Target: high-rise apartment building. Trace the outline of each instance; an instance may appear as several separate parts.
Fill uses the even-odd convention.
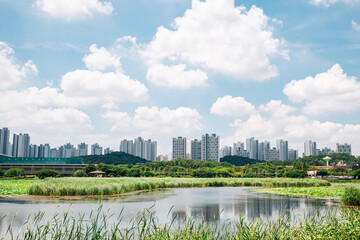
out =
[[[291,160],[294,160],[298,158],[298,150],[290,149],[289,152],[289,158],[287,159]]]
[[[219,154],[220,156],[218,157],[222,158],[226,156],[231,156],[232,154],[232,147],[228,146],[224,146],[226,147],[222,147],[220,150],[220,154]]]
[[[103,148],[98,145],[100,144],[96,143],[94,144],[92,144],[91,147],[91,155],[102,155],[103,151]]]
[[[80,156],[87,156],[88,154],[88,144],[84,143],[79,143],[81,144],[78,144],[77,154],[75,155]]]
[[[29,157],[30,138],[29,134],[24,134],[20,133],[19,135],[15,134],[13,136],[13,145],[12,156],[17,157]]]
[[[104,155],[109,154],[113,152],[113,150],[112,150],[108,147],[109,148],[105,148],[104,151]]]
[[[289,159],[288,153],[289,155],[288,145],[288,141],[285,141],[281,139],[277,140],[276,141],[276,146],[279,151],[279,158],[280,158],[279,160],[283,161]]]
[[[336,153],[346,153],[350,155],[351,155],[351,144],[346,144],[348,143],[342,144],[336,143]]]
[[[219,136],[216,136],[216,134],[208,135],[210,134],[206,134],[202,136],[201,145],[201,160],[205,161],[210,160],[219,160]]]
[[[2,128],[4,129],[0,129],[0,154],[9,155],[11,155],[10,144],[9,142],[10,132],[8,128]]]
[[[173,138],[172,144],[172,148],[173,160],[176,160],[180,158],[182,159],[186,159],[186,138],[180,136],[177,138]]]
[[[304,156],[309,156],[316,155],[317,151],[316,144],[317,143],[310,140],[306,140],[304,144]]]
[[[151,141],[151,139],[145,140],[143,138],[139,137],[134,140],[135,141],[125,139],[120,142],[120,151],[123,152],[136,156],[143,158],[149,161],[154,161],[156,160],[157,152],[157,142],[155,141]]]
[[[249,158],[252,159],[256,159],[257,161],[258,157],[258,147],[259,141],[254,139],[254,137],[251,138],[247,139],[246,140],[246,149],[249,153]]]
[[[194,160],[201,160],[201,141],[197,140],[199,139],[193,139],[195,140],[191,140],[191,159]]]

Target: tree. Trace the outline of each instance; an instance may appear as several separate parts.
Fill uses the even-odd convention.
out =
[[[305,171],[293,169],[291,170],[290,170],[285,173],[285,177],[292,178],[305,178],[307,177],[307,173]]]
[[[318,171],[317,169],[317,175],[323,177],[324,176],[328,176],[329,174],[327,170],[323,169],[319,169]]]
[[[87,164],[89,165],[85,166],[84,170],[86,173],[87,175],[89,172],[96,171],[97,170],[96,166],[93,164]]]
[[[75,177],[85,177],[86,175],[85,171],[83,170],[77,170],[74,174]]]
[[[0,165],[0,176],[4,176],[4,173]]]
[[[21,177],[25,176],[25,171],[24,169],[16,168],[12,168],[10,169],[5,172],[5,176],[8,177]]]
[[[358,170],[354,170],[351,175],[354,176],[355,180],[356,179],[360,178],[360,169],[356,169]]]
[[[39,179],[43,179],[48,177],[52,177],[57,178],[55,177],[60,177],[59,171],[58,173],[56,170],[50,169],[42,169],[36,174]]]

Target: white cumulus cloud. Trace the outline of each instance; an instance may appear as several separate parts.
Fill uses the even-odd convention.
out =
[[[200,114],[194,109],[183,107],[175,109],[170,109],[166,107],[160,108],[155,106],[153,107],[138,107],[135,111],[134,115],[131,117],[128,113],[124,112],[109,111],[102,116],[104,118],[114,123],[114,124],[111,130],[131,130],[138,129],[143,135],[150,136],[156,136],[164,134],[188,134],[194,131],[199,130],[203,127],[200,122],[201,118]]]
[[[80,70],[66,73],[62,78],[60,87],[64,92],[65,96],[75,98],[85,98],[90,104],[109,101],[122,102],[140,102],[145,101],[148,97],[148,89],[143,84],[136,80],[131,79],[130,77],[122,73],[118,72],[117,73],[113,72],[103,73],[98,71]]]
[[[242,97],[233,97],[228,95],[221,98],[218,98],[216,102],[212,105],[210,111],[212,114],[221,115],[245,116],[248,116],[253,113],[257,111],[256,110],[255,106],[251,103],[247,101]]]
[[[109,15],[114,11],[114,9],[111,2],[104,2],[97,0],[36,0],[35,5],[42,11],[50,15],[50,16],[68,21],[82,19],[93,16],[94,14],[98,14]]]
[[[244,7],[234,7],[234,0],[206,0],[208,1],[192,0],[192,8],[187,10],[183,16],[175,19],[172,30],[160,25],[157,31],[151,42],[145,46],[141,53],[142,57],[150,67],[155,64],[163,64],[170,65],[182,63],[193,67],[200,68],[244,80],[255,80],[260,81],[268,79],[278,75],[278,71],[275,65],[271,64],[270,57],[281,55],[287,59],[286,51],[282,50],[283,45],[283,41],[273,37],[271,22],[275,22],[264,14],[263,10],[254,6],[248,10]],[[166,79],[163,85],[169,85],[170,80]],[[160,78],[156,81],[164,81],[164,78]],[[150,79],[154,82],[154,78]]]
[[[360,24],[359,24],[353,20],[352,21],[352,28],[357,31],[360,31]]]
[[[310,3],[317,6],[321,6],[328,7],[333,4],[337,3],[341,3],[352,4],[359,3],[360,1],[360,0],[310,0]]]
[[[360,107],[360,83],[355,77],[349,76],[343,72],[343,70],[339,64],[336,64],[326,72],[318,74],[314,77],[309,76],[301,80],[294,80],[285,85],[283,92],[292,102],[305,102],[304,113],[309,114],[320,114],[330,112],[348,112]]]
[[[15,85],[23,79],[30,74],[38,75],[38,71],[36,65],[30,60],[25,63],[22,67],[17,64],[17,60],[14,55],[14,51],[8,44],[4,42],[0,42],[0,89],[6,89]]]
[[[168,87],[180,88],[184,89],[192,87],[205,86],[208,78],[206,73],[198,69],[194,70],[185,70],[186,66],[185,64],[182,64],[170,66],[166,66],[162,64],[153,64],[148,70],[146,76],[147,80],[152,83],[159,86]]]
[[[101,71],[110,70],[121,71],[121,66],[120,57],[113,54],[109,52],[106,48],[102,47],[98,48],[96,44],[94,44],[90,46],[90,54],[86,55],[83,57],[83,61],[88,69],[90,70],[97,71]]]
[[[237,119],[229,125],[234,128],[234,135],[226,138],[225,141],[229,143],[241,140],[245,140],[245,138],[252,137],[262,140],[268,140],[274,143],[276,139],[285,139],[289,141],[289,148],[299,149],[301,153],[303,149],[303,144],[305,140],[310,139],[317,141],[321,146],[335,148],[335,143],[352,143],[353,150],[358,154],[360,153],[360,124],[346,124],[336,123],[328,121],[322,122],[316,120],[312,120],[303,115],[292,114],[294,109],[290,106],[282,104],[281,101],[271,101],[262,107],[272,113],[265,116],[264,112],[259,111],[258,113],[253,114],[245,121]],[[281,114],[276,114],[280,112]]]

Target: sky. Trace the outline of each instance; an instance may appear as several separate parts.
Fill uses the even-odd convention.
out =
[[[328,147],[335,149],[335,143],[351,143],[353,154],[360,155],[360,0],[245,0],[64,0],[0,0],[0,127],[8,127],[12,133],[29,133],[33,144],[50,143],[53,148],[69,142],[75,145],[84,142],[91,144],[96,143],[118,151],[121,139],[133,139],[138,136],[158,142],[158,154],[170,154],[173,137],[183,136],[189,139],[199,138],[206,133],[215,133],[220,136],[222,146],[229,145],[253,136],[261,141],[268,140],[274,147],[276,139],[289,140],[289,148],[298,149],[301,155],[305,139],[316,141],[318,148]]]

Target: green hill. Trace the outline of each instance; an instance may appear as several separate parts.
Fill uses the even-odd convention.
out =
[[[265,163],[266,161],[251,159],[246,157],[236,156],[226,156],[222,158],[221,157],[220,162],[226,162],[236,166],[244,166],[248,164],[252,165],[253,164],[261,163]]]
[[[144,164],[148,162],[147,160],[124,152],[112,152],[112,153],[104,155],[94,155],[84,156],[83,159],[83,163],[90,164],[97,164],[101,163],[118,165],[121,164],[135,164],[133,165],[140,164]]]

